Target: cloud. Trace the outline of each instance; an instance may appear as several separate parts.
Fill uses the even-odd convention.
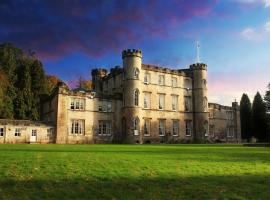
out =
[[[118,51],[129,46],[136,47],[145,39],[155,37],[168,37],[170,28],[174,26],[179,26],[194,17],[206,16],[210,14],[217,0],[195,1],[180,1],[176,0],[168,1],[159,0],[155,1],[151,0],[121,1],[121,4],[118,0],[104,1],[94,0],[90,1],[86,0],[74,0],[66,1],[62,0],[52,1],[37,1],[33,0],[23,1],[18,1],[2,0],[0,3],[0,42],[10,41],[23,48],[30,48],[37,52],[38,55],[44,58],[54,59],[69,53],[76,51],[82,52],[90,56],[99,57],[111,51]]]
[[[269,38],[270,32],[270,21],[269,21],[265,23],[264,24],[264,25],[260,27],[256,28],[249,27],[242,30],[241,34],[243,37],[245,39],[253,41],[257,41],[261,42],[264,41]]]
[[[260,4],[264,5],[265,8],[270,7],[270,0],[231,0],[237,2],[244,4]]]

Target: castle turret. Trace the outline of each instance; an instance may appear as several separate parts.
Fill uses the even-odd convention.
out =
[[[142,91],[140,91],[140,84],[142,80],[142,75],[140,75],[142,63],[142,54],[141,50],[129,49],[123,51],[122,54],[124,72],[123,77],[124,86],[123,93],[123,140],[126,142],[130,142],[134,143],[137,142],[141,143],[141,127],[142,121],[140,113],[142,105]]]
[[[105,69],[100,68],[98,69],[93,69],[91,73],[92,74],[92,78],[93,82],[92,81],[93,86],[93,90],[99,93],[100,92],[102,92],[102,78],[106,76],[107,74],[107,70]]]
[[[207,80],[207,65],[202,63],[197,63],[192,65],[191,64],[190,68],[192,72],[193,82],[193,89],[192,87],[193,93],[193,127],[194,139],[199,141],[207,139],[208,134],[209,130],[208,107],[208,101]]]

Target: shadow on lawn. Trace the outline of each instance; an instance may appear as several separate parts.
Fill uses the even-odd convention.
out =
[[[269,199],[270,193],[269,189],[270,181],[270,175],[262,176],[261,175],[253,176],[245,175],[247,176],[228,176],[220,177],[216,176],[202,177],[177,177],[159,178],[161,177],[151,178],[147,177],[143,178],[114,178],[102,179],[90,177],[88,178],[77,178],[61,180],[56,179],[50,180],[4,180],[0,181],[0,199]]]

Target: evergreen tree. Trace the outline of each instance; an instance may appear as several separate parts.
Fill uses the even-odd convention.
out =
[[[7,118],[13,118],[14,114],[14,101],[16,98],[16,90],[15,86],[14,86],[17,80],[17,75],[16,73],[17,67],[19,63],[19,59],[22,55],[22,51],[19,49],[14,47],[9,43],[5,43],[0,45],[0,64],[3,71],[5,73],[9,83],[6,92],[5,98],[3,102],[3,113],[2,117]]]
[[[40,118],[40,111],[41,107],[40,96],[45,94],[46,96],[48,93],[48,82],[46,78],[45,72],[44,72],[42,64],[39,60],[36,59],[32,61],[31,68],[31,84],[32,98],[33,96],[32,103],[31,114],[30,118],[35,120],[39,120]]]
[[[33,99],[33,94],[31,88],[31,79],[30,64],[29,66],[30,61],[26,59],[23,59],[21,65],[18,70],[17,95],[17,97],[15,101],[15,117],[18,119],[32,119],[32,115],[36,113],[32,113]]]
[[[264,101],[265,101],[266,109],[269,113],[270,111],[270,82],[267,87],[268,89],[265,94]]]
[[[242,96],[240,103],[240,111],[241,129],[241,133],[242,139],[247,139],[248,141],[251,137],[251,117],[252,113],[251,108],[251,104],[248,95],[244,93]]]
[[[267,140],[267,125],[266,112],[265,105],[259,92],[257,92],[254,98],[254,100],[252,106],[252,131],[253,136],[254,136],[259,139],[260,142],[263,142]]]

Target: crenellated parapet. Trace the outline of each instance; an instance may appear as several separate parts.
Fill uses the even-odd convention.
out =
[[[132,57],[136,56],[137,57],[142,58],[142,51],[137,49],[126,49],[128,50],[123,50],[122,53],[122,59],[124,59],[126,57]]]
[[[196,63],[191,65],[190,64],[190,69],[193,70],[207,70],[207,65],[203,63]]]

